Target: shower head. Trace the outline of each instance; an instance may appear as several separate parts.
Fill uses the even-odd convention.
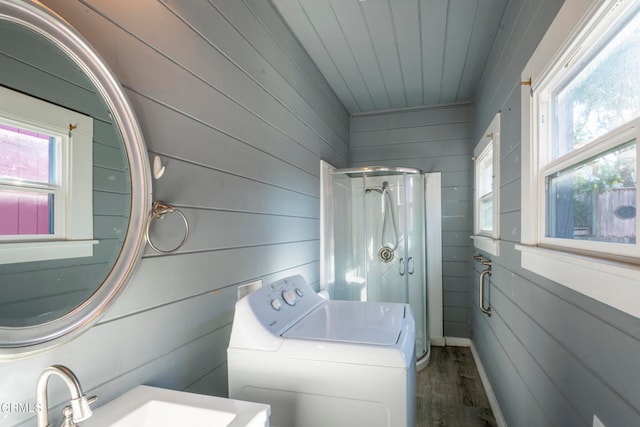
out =
[[[377,192],[381,194],[385,194],[388,191],[389,187],[389,183],[386,181],[384,181],[381,186],[380,188],[376,187],[371,187],[365,188],[365,193],[369,193],[373,191]]]

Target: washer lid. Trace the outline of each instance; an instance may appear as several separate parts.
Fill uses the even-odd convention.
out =
[[[391,346],[397,343],[401,333],[402,326],[405,321],[405,304],[350,301],[326,301],[282,334],[283,337],[290,338],[344,342],[385,346]]]

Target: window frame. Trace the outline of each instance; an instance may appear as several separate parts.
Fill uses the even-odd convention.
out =
[[[65,238],[66,196],[66,183],[68,179],[67,166],[69,156],[68,153],[70,144],[68,135],[62,134],[59,129],[54,129],[35,123],[6,117],[6,112],[0,111],[0,124],[45,134],[55,139],[53,174],[55,175],[55,182],[49,184],[41,182],[22,182],[18,179],[4,179],[0,177],[0,190],[47,193],[54,196],[53,209],[53,233],[47,234],[30,234],[0,235],[0,244],[7,243],[35,241],[58,240]]]
[[[593,251],[583,247],[557,246],[555,241],[541,238],[545,234],[544,205],[540,202],[545,197],[544,178],[540,167],[542,154],[538,148],[541,129],[537,125],[541,106],[534,102],[534,94],[553,80],[557,79],[565,66],[571,67],[580,57],[583,46],[593,46],[598,38],[604,37],[608,29],[635,5],[630,1],[599,0],[592,2],[585,2],[578,0],[566,0],[521,74],[522,85],[521,96],[522,131],[521,196],[521,243],[514,247],[521,252],[521,264],[524,268],[640,319],[640,258],[621,254],[609,248]],[[588,143],[580,154],[586,158],[600,147],[591,147]],[[617,129],[618,133],[630,132],[629,125]],[[559,159],[557,164],[549,163],[550,167],[561,167]]]
[[[93,152],[93,118],[5,87],[0,87],[0,119],[4,123],[14,126],[41,130],[56,137],[59,148],[60,159],[56,159],[59,177],[56,190],[57,198],[54,203],[54,234],[40,235],[4,236],[0,241],[0,264],[5,264],[93,256],[93,245],[98,243],[93,237]]]
[[[498,112],[494,117],[478,142],[474,151],[474,235],[470,237],[474,240],[474,247],[496,256],[499,256],[499,240],[500,232],[499,228],[500,204],[500,113]],[[493,229],[489,231],[481,229],[480,223],[481,209],[481,201],[487,197],[487,194],[479,195],[479,185],[481,178],[481,171],[479,168],[480,161],[490,147],[492,150],[492,156],[491,160],[493,184],[491,194],[493,201],[492,223]]]

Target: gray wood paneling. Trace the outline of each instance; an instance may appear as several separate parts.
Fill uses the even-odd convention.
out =
[[[327,141],[264,90],[223,53],[210,44],[206,35],[196,31],[198,23],[184,24],[182,16],[188,13],[181,9],[180,19],[161,4],[149,0],[138,5],[161,26],[173,28],[171,32],[158,32],[112,2],[97,2],[90,4],[96,11],[85,15],[86,26],[93,19],[104,26],[108,26],[112,39],[108,41],[100,41],[99,47],[104,49],[106,57],[117,56],[120,60],[115,70],[123,75],[122,84],[141,94],[154,94],[154,98],[184,113],[213,124],[231,133],[237,134],[245,129],[254,134],[254,138],[266,138],[285,141],[290,146],[299,146],[301,150],[327,158],[334,164],[344,163],[348,154],[346,145],[326,148]],[[155,72],[150,75],[145,67],[125,67],[121,64],[137,62],[153,68]],[[194,9],[202,14],[213,9],[209,4],[204,11],[197,2],[185,9]],[[119,23],[117,27],[103,19],[102,15]],[[180,80],[180,85],[166,83]],[[190,49],[184,49],[184,43],[189,43]],[[198,98],[191,97],[192,93],[199,93]],[[242,135],[237,135],[241,139],[248,139]]]
[[[360,5],[361,12],[367,24],[368,34],[371,40],[369,46],[374,49],[384,80],[384,84],[391,103],[385,108],[399,108],[408,106],[407,97],[400,59],[396,30],[391,7],[389,2],[378,1]],[[368,111],[361,105],[359,110],[350,112]],[[360,48],[356,45],[355,49]]]
[[[360,161],[376,161],[385,157],[390,150],[393,150],[393,155],[395,159],[399,159],[412,158],[414,153],[419,152],[421,156],[432,158],[437,157],[464,155],[468,154],[468,139],[456,139],[454,134],[451,139],[424,141],[419,140],[410,142],[398,142],[403,139],[403,135],[393,135],[395,141],[389,140],[384,144],[380,144],[361,147],[354,147],[352,150],[352,156]],[[374,144],[385,138],[384,134],[371,139]],[[417,140],[421,136],[416,136]]]
[[[422,33],[421,37],[422,49],[423,95],[423,105],[435,105],[441,103],[442,93],[441,83],[443,76],[443,66],[442,62],[445,55],[445,49],[447,25],[447,18],[449,2],[437,0],[420,0],[419,4],[422,23]],[[439,60],[434,60],[434,58],[439,58]],[[437,82],[437,84],[430,83]]]
[[[500,340],[530,392],[540,405],[548,424],[571,425],[589,424],[593,413],[597,412],[592,399],[606,399],[613,390],[609,382],[621,383],[619,399],[611,403],[611,410],[615,412],[614,425],[633,425],[637,420],[638,401],[637,378],[618,368],[629,358],[637,358],[640,345],[637,336],[630,336],[603,322],[595,316],[578,308],[574,304],[559,297],[543,287],[539,286],[497,264],[491,279],[489,296],[494,313],[486,324]],[[596,350],[600,348],[611,348],[612,345],[625,350],[616,352]],[[594,348],[592,343],[597,340],[600,344]],[[536,311],[530,307],[540,307]],[[477,287],[473,294],[477,295]]]
[[[351,125],[351,164],[355,166],[382,165],[412,167],[431,172],[438,171],[443,173],[442,189],[443,269],[444,314],[444,332],[446,336],[469,337],[469,315],[468,292],[470,249],[472,188],[471,184],[472,170],[470,134],[471,130],[472,106],[467,103],[437,107],[352,116]]]
[[[44,38],[23,27],[15,25],[3,25],[0,31],[1,46],[0,51],[0,60],[2,64],[0,71],[0,77],[3,85],[29,94],[33,94],[47,101],[91,116],[95,119],[110,121],[105,105],[94,94],[95,89],[90,81],[71,60],[65,58],[61,55],[56,58],[53,52],[61,52],[59,48]],[[38,83],[36,88],[31,87],[34,81]],[[16,43],[11,42],[16,39]]]
[[[352,52],[353,51],[343,31],[344,26],[336,18],[336,13],[328,1],[308,0],[300,0],[303,12],[308,19],[311,26],[318,34],[323,34],[322,44],[330,53],[332,61],[336,64],[341,64],[339,72],[346,85],[360,107],[369,110],[375,109],[375,105],[367,84],[360,76],[361,72]]]
[[[520,169],[520,72],[562,3],[558,1],[535,2],[520,0],[509,2],[478,91],[475,128],[476,141],[497,110],[502,112],[501,147],[501,206],[500,223],[501,237],[500,256],[493,257],[493,272],[487,295],[493,310],[490,319],[477,309],[479,265],[472,265],[471,290],[472,307],[471,318],[472,338],[508,425],[571,426],[592,425],[594,413],[608,426],[640,425],[640,374],[636,368],[640,353],[640,319],[634,318],[521,268],[520,252],[515,250],[514,244],[520,241]]]
[[[324,101],[324,105],[309,97],[305,97],[311,105],[327,114],[333,115],[340,124],[339,128],[348,133],[349,127],[349,114],[325,78],[299,41],[271,4],[262,0],[242,0],[256,17],[261,26],[270,34],[270,39],[263,39],[263,44],[259,50],[263,52],[274,52],[264,56],[272,63],[277,63],[281,67],[286,67],[286,71],[279,71],[283,76],[288,76],[288,82],[297,88],[300,93],[308,92],[317,94]],[[282,56],[286,56],[289,60],[281,61]],[[243,29],[240,21],[236,26]],[[251,22],[246,25],[252,25],[256,22]],[[237,3],[232,0],[228,3]],[[240,31],[246,35],[246,31]]]
[[[447,22],[456,22],[457,26],[447,25],[445,37],[445,51],[442,63],[441,97],[440,102],[470,100],[457,98],[466,64],[469,59],[468,55],[470,50],[473,31],[476,24],[484,26],[486,23],[477,23],[478,11],[480,5],[478,0],[473,0],[469,1],[448,1]],[[455,93],[456,98],[452,99],[442,100],[443,96],[450,96]],[[477,58],[483,63],[487,58]]]
[[[364,2],[333,0],[273,0],[276,7],[316,63],[349,111],[353,113],[385,110],[472,100],[481,74],[487,63],[491,48],[508,0],[405,0],[401,1],[375,0]]]
[[[267,282],[293,274],[301,274],[316,288],[318,283],[319,234],[319,160],[323,158],[341,167],[348,166],[349,117],[327,82],[269,3],[254,0],[199,2],[145,1],[140,2],[91,0],[83,1],[49,0],[44,2],[77,28],[106,60],[126,89],[140,122],[150,154],[162,154],[166,168],[165,176],[153,183],[154,197],[179,206],[191,223],[191,237],[179,252],[161,256],[147,250],[128,287],[97,325],[73,341],[29,358],[0,364],[4,387],[0,391],[0,401],[32,401],[37,376],[48,364],[64,363],[76,372],[87,391],[101,396],[98,406],[140,383],[226,396],[226,352],[238,285],[261,278]],[[170,245],[181,238],[181,224],[170,216],[153,224],[153,236],[157,245]],[[100,190],[106,195],[99,208],[108,214],[110,199],[120,197],[121,173],[126,166],[96,167],[97,174],[115,177],[111,186]],[[102,163],[109,157],[109,145],[103,137],[107,132],[100,123],[96,128],[97,158]],[[5,425],[31,425],[33,420],[29,414],[9,414]],[[114,219],[105,216],[105,227],[112,227]],[[56,384],[51,396],[64,395]],[[55,413],[59,413],[61,400],[54,399]],[[114,239],[121,231],[104,231]]]
[[[420,126],[408,126],[391,128],[384,130],[377,129],[372,131],[360,131],[352,133],[352,142],[351,149],[365,149],[373,146],[406,143],[431,142],[456,140],[468,138],[469,132],[469,123],[454,123],[452,124]]]
[[[521,169],[521,158],[520,143],[514,147],[500,147],[507,149],[512,149],[503,155],[500,164],[500,179],[501,185],[506,184],[516,179],[520,179]]]
[[[489,55],[497,33],[500,27],[504,11],[507,4],[507,0],[479,0],[476,12],[476,16],[467,52],[466,62],[463,68],[463,72],[459,83],[457,95],[457,99],[473,99],[479,82],[479,77],[486,66],[486,61]]]
[[[207,228],[196,234],[191,234],[189,239],[180,250],[185,252],[218,250],[237,247],[248,247],[260,245],[272,245],[295,242],[312,241],[319,245],[319,219],[294,217],[201,209],[183,208],[182,211],[194,227],[200,224],[209,224]],[[151,228],[150,235],[153,241],[158,247],[167,248],[175,247],[180,243],[182,235],[181,229],[182,225],[181,220],[174,216],[174,218],[167,217],[156,221]],[[149,256],[154,253],[149,247],[146,252]]]
[[[369,30],[364,17],[360,11],[359,3],[330,0],[330,9],[334,15],[335,19],[338,23],[357,68],[358,73],[361,73],[363,82],[373,103],[374,109],[381,109],[390,104],[390,98],[384,80],[379,59],[374,50],[370,45]]]
[[[265,282],[289,275],[302,274],[310,284],[318,281],[318,245],[314,242],[299,242],[277,245],[229,249],[209,253],[205,252],[193,254],[188,253],[176,255],[151,257],[144,260],[136,276],[146,279],[140,281],[141,285],[128,287],[118,304],[111,308],[105,317],[105,321],[126,316],[130,313],[149,309],[192,297],[215,291],[225,286],[240,284],[262,278]],[[157,284],[163,281],[173,285],[165,288],[162,293],[156,292]],[[184,265],[184,268],[176,269],[175,264]],[[233,265],[237,268],[229,269],[228,265]]]
[[[241,2],[233,1],[217,1],[216,6],[252,46],[255,50],[270,66],[265,69],[258,68],[259,73],[251,73],[269,89],[274,93],[283,93],[284,99],[288,97],[294,99],[300,97],[304,102],[292,105],[305,110],[302,111],[312,117],[312,112],[324,118],[325,123],[314,121],[323,126],[330,125],[344,142],[348,144],[348,122],[344,107],[338,101],[322,76],[318,79],[313,80],[305,74],[299,72],[298,66],[281,47],[279,40],[271,35],[274,29],[269,28],[261,22],[267,18],[264,13],[276,14],[272,9],[266,9],[261,13],[255,9],[259,5],[255,1],[251,3],[254,10],[243,6]],[[250,61],[250,69],[257,68],[257,61]],[[324,93],[314,85],[327,87]],[[306,54],[300,60],[310,62]],[[297,96],[286,92],[294,90]],[[274,68],[273,72],[266,72],[270,67]],[[256,16],[258,21],[262,25],[256,25]],[[315,69],[315,63],[308,64]],[[253,13],[255,17],[248,16]]]
[[[216,128],[212,125],[196,118],[179,112],[149,98],[130,91],[129,96],[135,108],[139,111],[138,118],[142,126],[148,129],[144,136],[148,139],[154,141],[154,149],[156,153],[170,158],[166,163],[181,159],[190,160],[225,173],[234,173],[259,182],[263,182],[317,196],[319,195],[317,171],[305,169],[313,167],[303,151],[287,146],[285,141],[277,142],[265,138],[249,135],[249,141]],[[200,144],[176,144],[188,130],[193,140],[204,141]],[[284,156],[288,152],[289,162],[278,155]]]
[[[513,0],[508,3],[492,49],[482,76],[475,99],[476,107],[475,136],[474,140],[478,140],[480,135],[488,125],[497,111],[500,111],[516,86],[519,88],[520,76],[522,70],[538,42],[542,37],[547,28],[548,24],[539,25],[540,22],[551,22],[564,0],[545,0],[537,2],[525,0]]]
[[[521,183],[519,177],[500,185],[500,212],[503,213],[518,211],[520,210],[521,201],[520,198],[520,193]]]
[[[521,232],[521,214],[520,210],[512,212],[506,213],[504,212],[500,214],[500,219],[501,241],[520,242]]]
[[[449,124],[470,122],[473,117],[473,108],[468,108],[468,104],[453,104],[449,105],[444,105],[404,110],[392,111],[376,114],[353,114],[354,120],[351,121],[351,131],[354,135],[356,132],[408,127]]]
[[[271,98],[277,101],[272,107],[265,111],[260,111],[259,115],[290,135],[295,135],[296,141],[320,139],[321,155],[329,157],[337,152],[342,154],[345,160],[348,150],[348,135],[344,128],[340,134],[334,130],[333,122],[328,123],[311,108],[283,79],[270,65],[247,39],[224,13],[233,4],[238,7],[237,2],[222,1],[212,2],[203,1],[191,2],[188,7],[184,7],[184,2],[166,0],[162,2],[175,14],[183,20],[207,42],[231,61],[220,62],[221,65],[229,63],[233,73],[237,73],[239,69],[242,73],[233,80],[237,82],[237,87],[229,87],[229,92],[235,99],[257,112],[267,99]],[[244,7],[240,7],[245,13],[235,17],[246,25],[252,22],[257,28],[254,15]],[[212,79],[223,71],[222,66],[213,73],[207,74],[208,67],[204,67],[200,70],[190,69],[213,83]],[[169,54],[172,58],[182,61],[177,54],[181,47],[171,50]],[[222,86],[214,84],[218,90],[222,90]],[[227,78],[223,86],[229,86]],[[214,56],[211,61],[219,62]],[[268,79],[271,75],[275,76],[272,80]]]
[[[419,2],[388,2],[391,9],[392,21],[396,40],[398,56],[402,72],[403,86],[406,98],[406,106],[413,107],[423,105],[423,89],[424,83],[422,70],[421,43],[421,34],[422,28],[420,24],[421,15]]]
[[[463,170],[461,171],[453,171],[443,172],[443,181],[447,182],[448,185],[453,186],[466,186],[470,182],[472,182],[472,178],[473,172],[469,170]]]
[[[285,19],[288,26],[296,35],[306,50],[311,56],[324,77],[325,77],[348,111],[361,111],[356,99],[347,84],[339,69],[336,66],[319,37],[317,35],[317,30],[310,25],[304,9],[301,3],[297,1],[288,1],[279,5],[278,10],[279,14]]]
[[[159,185],[155,193],[157,198],[182,206],[190,206],[234,211],[249,212],[317,218],[319,214],[319,201],[317,197],[297,192],[250,179],[230,173],[220,171],[201,165],[175,160],[165,165],[172,168],[163,177],[163,186]]]

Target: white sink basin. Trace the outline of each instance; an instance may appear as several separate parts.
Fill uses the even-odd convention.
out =
[[[81,424],[85,427],[170,427],[179,426],[202,427],[269,427],[270,405],[248,402],[145,386],[139,386],[95,410],[91,418]]]

